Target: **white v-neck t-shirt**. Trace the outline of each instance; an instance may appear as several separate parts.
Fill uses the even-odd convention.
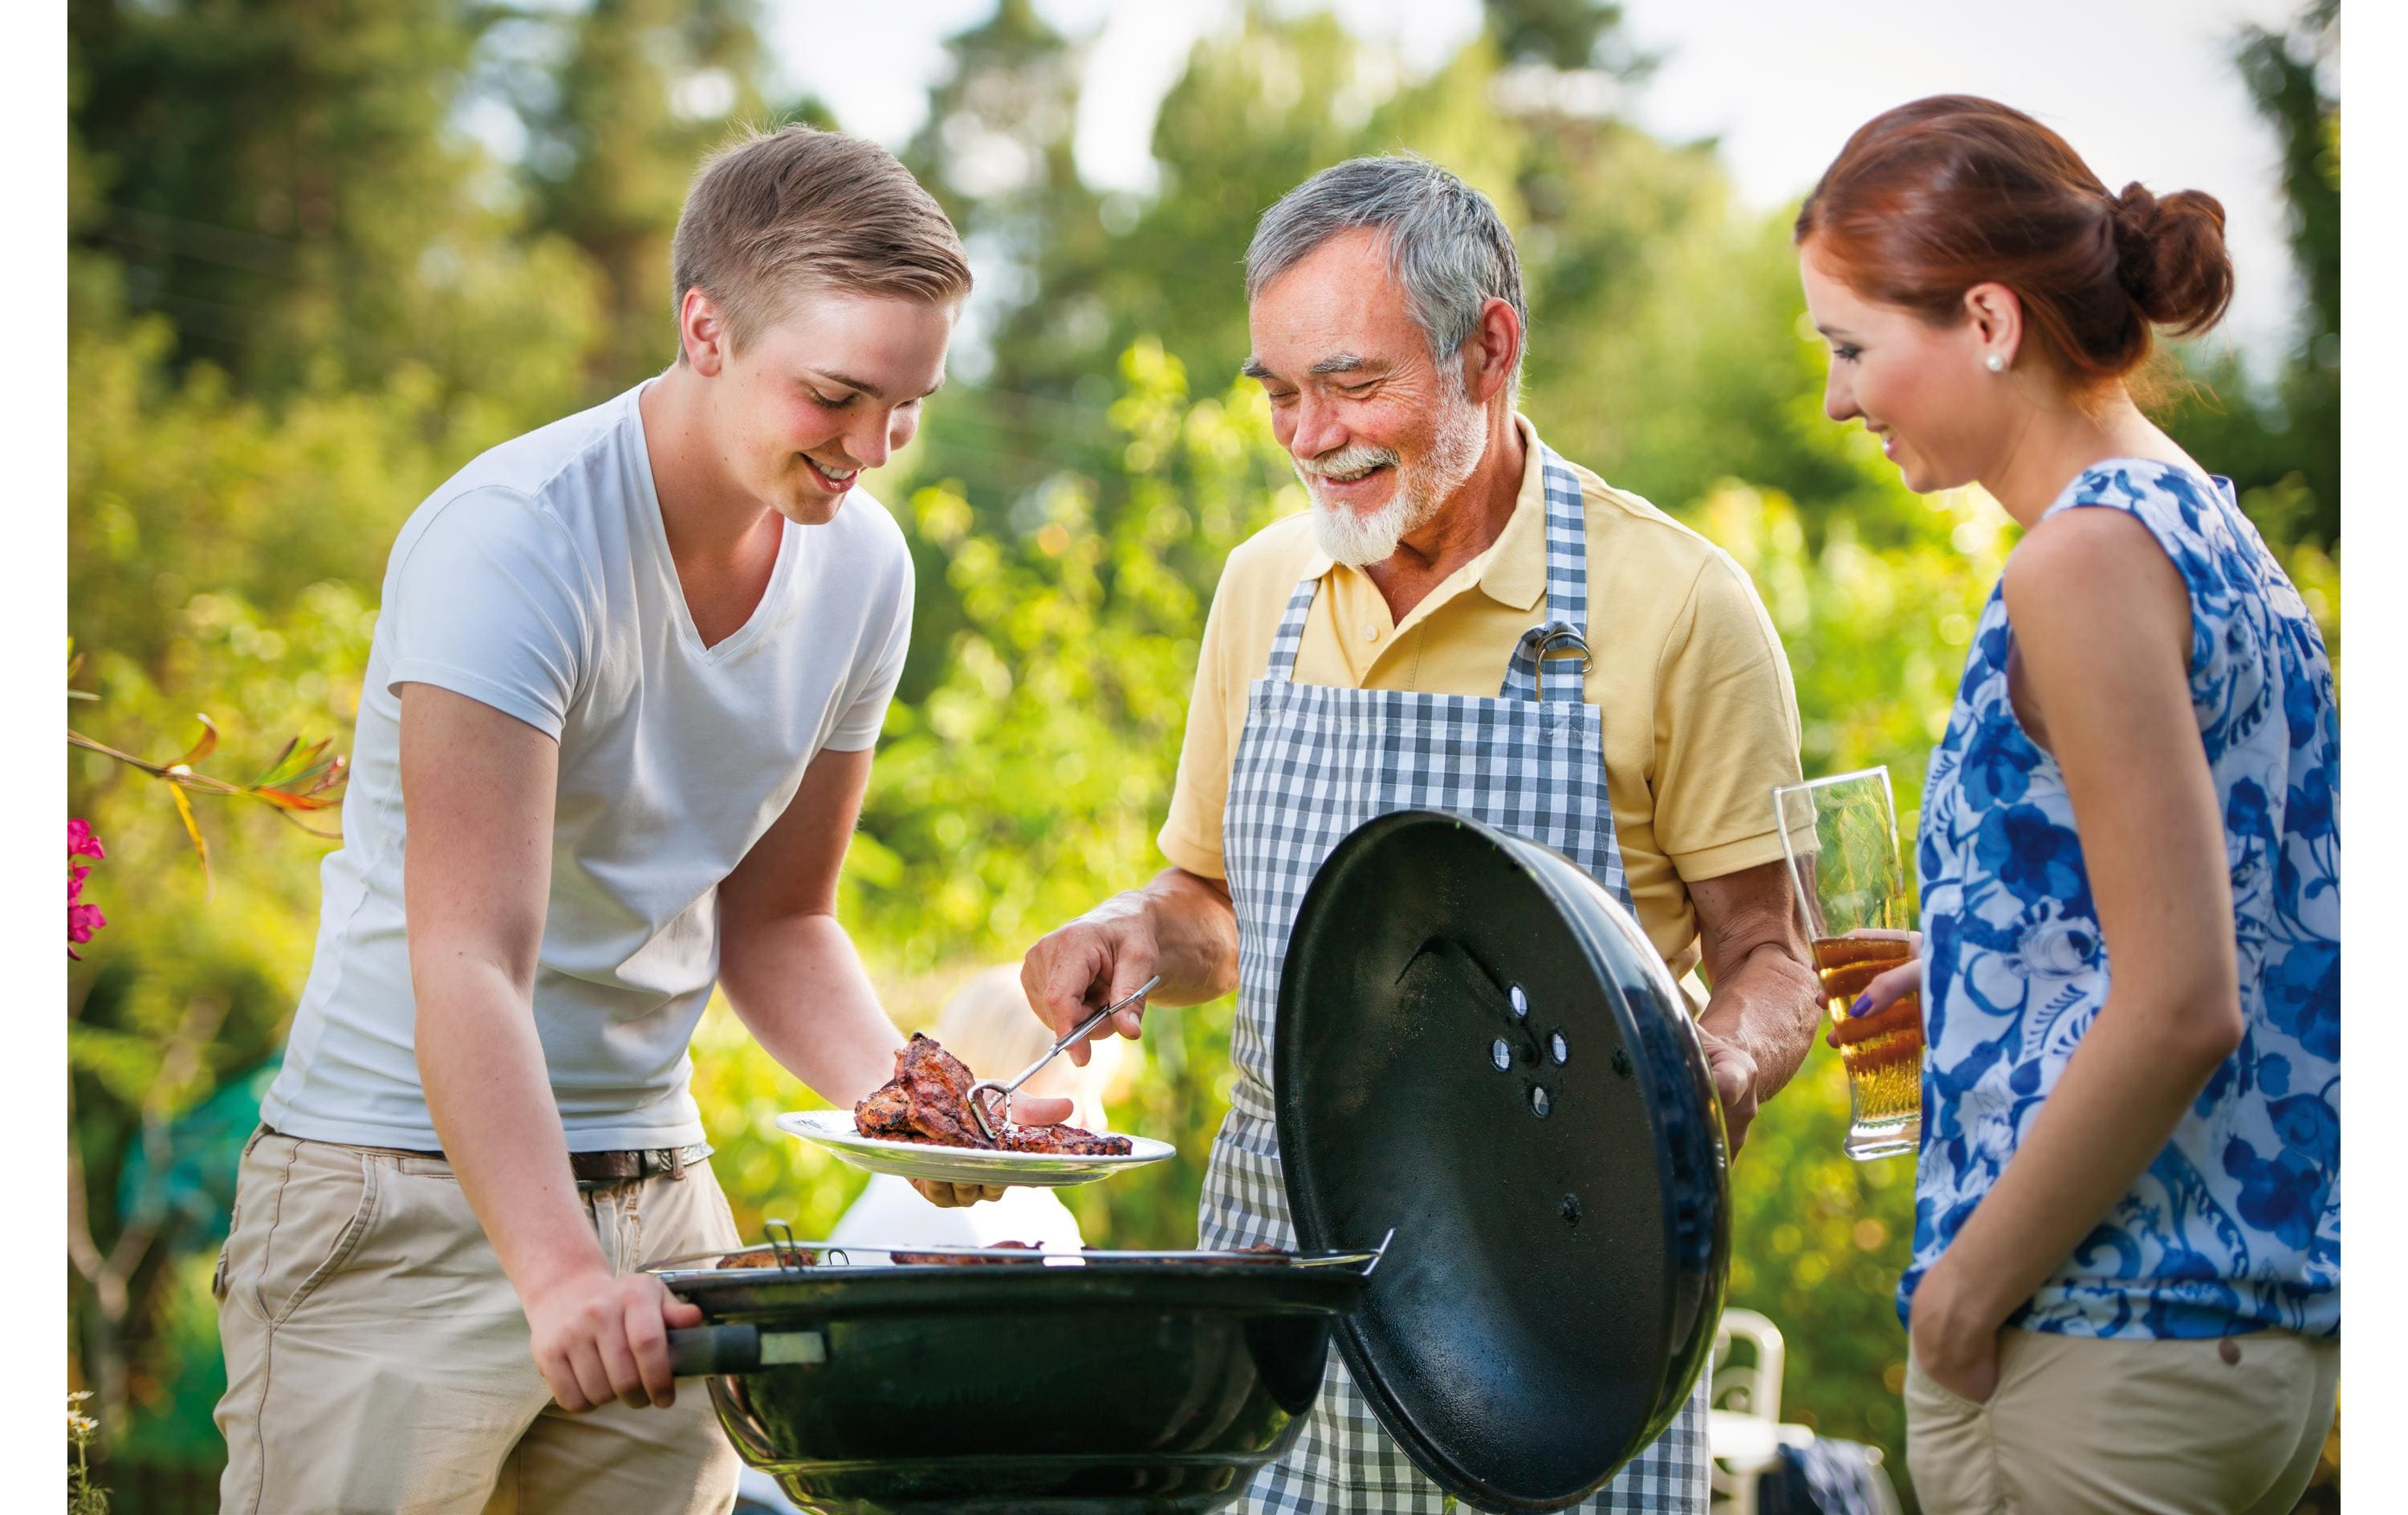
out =
[[[344,845],[323,863],[322,919],[312,967],[263,1118],[280,1132],[306,1138],[420,1150],[438,1148],[414,1058],[414,1013],[403,901],[404,816],[398,767],[399,686],[415,681],[463,693],[540,729],[560,744],[549,900],[532,1001],[551,1083],[573,1151],[658,1147],[703,1139],[689,1085],[688,1042],[718,974],[716,889],[790,802],[815,754],[873,746],[906,654],[912,607],[912,566],[901,531],[877,502],[856,488],[826,525],[786,524],[770,583],[749,622],[708,649],[695,631],[668,550],[638,406],[638,389],[487,451],[436,491],[406,522],[390,557],[363,693],[342,817]]]

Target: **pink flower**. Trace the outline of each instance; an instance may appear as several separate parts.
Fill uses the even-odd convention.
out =
[[[81,960],[71,945],[88,942],[98,929],[107,924],[107,918],[97,906],[79,903],[81,889],[91,869],[74,865],[72,859],[80,856],[105,860],[107,852],[85,821],[72,818],[68,823],[68,850],[70,859],[67,886],[67,929],[70,959]]]

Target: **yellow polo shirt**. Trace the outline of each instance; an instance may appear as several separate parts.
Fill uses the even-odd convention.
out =
[[[1584,497],[1591,660],[1584,695],[1600,709],[1609,796],[1631,894],[1642,928],[1678,978],[1697,964],[1697,922],[1684,880],[1707,879],[1783,857],[1768,791],[1799,779],[1799,724],[1791,676],[1776,633],[1748,578],[1726,553],[1650,505],[1572,465]],[[1398,624],[1371,579],[1319,551],[1306,512],[1281,519],[1231,551],[1210,608],[1173,798],[1158,843],[1171,863],[1205,877],[1225,878],[1222,820],[1251,682],[1265,674],[1279,621],[1297,584],[1308,575],[1321,579],[1298,648],[1293,678],[1308,684],[1496,697],[1522,634],[1545,618],[1544,499],[1535,428],[1516,415],[1529,460],[1510,521],[1489,549],[1445,579]]]

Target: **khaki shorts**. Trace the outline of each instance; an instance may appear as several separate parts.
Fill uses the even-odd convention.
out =
[[[2315,1468],[2333,1417],[2339,1364],[2339,1341],[2272,1331],[2215,1340],[2122,1340],[2011,1330],[2001,1333],[2000,1385],[1988,1401],[1978,1405],[1938,1384],[1910,1357],[1904,1390],[1908,1424],[1907,1462],[1918,1499],[1928,1515],[2289,1515]]]
[[[229,1450],[221,1504],[227,1515],[543,1515],[553,1510],[724,1515],[733,1504],[738,1465],[700,1382],[685,1382],[670,1409],[609,1407],[573,1416],[558,1410],[535,1366],[523,1308],[448,1165],[442,1159],[262,1133],[254,1134],[240,1162],[235,1216],[215,1288],[229,1385],[215,1415]],[[682,1254],[739,1245],[728,1207],[706,1164],[684,1172],[596,1190],[582,1197],[608,1260],[622,1274]]]

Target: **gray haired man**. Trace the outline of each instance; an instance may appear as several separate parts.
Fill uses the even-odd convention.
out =
[[[1208,619],[1176,790],[1158,841],[1171,866],[1037,942],[1022,971],[1033,1007],[1059,1030],[1159,973],[1156,1003],[1195,1003],[1238,989],[1232,1107],[1215,1144],[1200,1208],[1204,1246],[1293,1245],[1274,1123],[1271,1051],[1279,963],[1304,885],[1337,841],[1371,816],[1418,804],[1483,812],[1514,807],[1628,905],[1676,977],[1702,964],[1714,987],[1699,1022],[1734,1149],[1757,1107],[1800,1065],[1814,1031],[1816,989],[1796,930],[1767,789],[1798,779],[1799,722],[1784,651],[1748,579],[1727,556],[1650,505],[1554,454],[1514,406],[1527,322],[1515,248],[1491,203],[1442,168],[1410,156],[1340,163],[1299,186],[1263,216],[1248,255],[1250,360],[1312,506],[1267,528],[1230,554]],[[1283,1511],[1440,1511],[1445,1499],[1386,1436],[1336,1360],[1292,1452],[1250,1489],[1249,1509]],[[1704,1386],[1672,1427],[1581,1509],[1705,1510]],[[1535,650],[1570,631],[1593,650],[1584,679],[1537,680]],[[1405,765],[1363,761],[1404,730]],[[1137,1036],[1138,1014],[1125,1011],[1111,1029]]]

